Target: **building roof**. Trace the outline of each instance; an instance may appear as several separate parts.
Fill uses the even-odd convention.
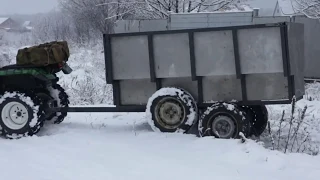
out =
[[[278,0],[278,3],[281,14],[286,15],[294,15],[298,13],[294,10],[294,2],[293,4],[292,0]]]
[[[0,16],[0,24],[1,24],[8,20],[10,18],[1,18]]]
[[[22,25],[23,27],[30,26],[31,22],[32,21],[25,21]]]

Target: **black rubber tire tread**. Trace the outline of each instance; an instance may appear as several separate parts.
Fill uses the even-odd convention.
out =
[[[194,99],[190,93],[185,90],[181,88],[174,88],[168,87],[175,91],[176,89],[176,95],[173,96],[168,94],[163,94],[155,98],[151,103],[150,109],[148,110],[147,108],[147,113],[151,114],[151,120],[153,124],[154,122],[154,127],[152,124],[151,126],[154,131],[157,131],[171,133],[187,133],[196,122],[197,122],[198,118],[198,110],[197,105]],[[158,123],[156,119],[156,115],[154,112],[157,105],[162,99],[168,97],[173,97],[180,101],[183,106],[185,110],[185,118],[178,128],[173,129],[169,129],[164,127],[159,123]],[[195,116],[192,120],[192,124],[188,124],[188,119],[187,117],[191,114],[191,110],[195,112]],[[180,97],[179,95],[179,91],[182,91],[183,93]],[[163,88],[158,91],[160,91],[166,88]],[[188,102],[192,102],[189,105]],[[153,129],[156,128],[158,129]]]
[[[58,104],[58,106],[63,107],[69,107],[69,105],[70,103],[68,94],[65,92],[64,88],[63,88],[58,84],[54,84],[53,83],[52,88],[59,91],[59,95],[60,104]],[[54,124],[58,124],[62,123],[67,116],[67,112],[60,112],[60,115],[57,114],[59,113],[54,113],[46,119],[49,121],[53,121]]]
[[[44,125],[45,117],[45,111],[44,106],[41,100],[41,99],[31,92],[8,91],[7,91],[0,97],[2,100],[3,96],[9,93],[12,94],[12,93],[16,93],[17,94],[12,97],[8,97],[4,98],[2,103],[0,105],[0,114],[2,110],[2,109],[7,103],[8,102],[17,101],[21,103],[27,107],[28,108],[29,116],[30,116],[28,121],[26,125],[22,128],[18,130],[13,130],[7,127],[3,122],[0,115],[0,117],[1,135],[9,139],[18,139],[23,137],[32,136],[38,133],[43,126]],[[20,97],[25,98],[30,98],[34,105],[33,108],[20,98]],[[37,115],[36,120],[37,120],[36,124],[32,127],[30,126],[30,122],[33,120],[35,111]],[[34,108],[38,106],[38,109]]]
[[[248,128],[247,135],[246,137],[251,137],[252,133],[252,126],[254,115],[252,111],[246,108],[238,106],[240,107],[237,108],[241,109],[242,113],[243,111],[245,116],[246,121],[245,121],[248,125],[249,123],[250,128]]]
[[[257,105],[253,106],[250,106],[246,107],[250,112],[251,110],[252,116],[253,114],[252,121],[252,128],[251,132],[249,136],[253,136],[258,137],[264,132],[267,127],[268,123],[268,111],[265,105]]]
[[[199,120],[198,129],[199,133],[201,137],[209,136],[213,136],[217,138],[219,138],[219,136],[214,133],[211,129],[213,119],[220,114],[223,114],[229,116],[233,121],[236,127],[236,129],[234,133],[231,138],[234,139],[239,139],[241,138],[240,133],[241,131],[246,138],[249,134],[251,129],[251,120],[246,117],[246,113],[240,108],[235,104],[230,103],[218,102],[211,106],[206,109],[201,116]],[[232,111],[229,108],[230,106],[234,107]]]

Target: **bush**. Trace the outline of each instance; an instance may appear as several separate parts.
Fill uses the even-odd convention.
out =
[[[70,50],[71,54],[68,62],[74,71],[71,75],[65,75],[62,73],[57,74],[61,79],[59,83],[65,88],[67,92],[70,96],[70,101],[72,105],[84,105],[107,104],[111,104],[113,99],[112,89],[111,85],[106,84],[105,73],[105,67],[103,47],[102,42],[97,45],[93,45],[84,47],[80,47],[75,44],[70,43]]]
[[[304,86],[306,87],[305,99],[311,101],[320,101],[320,84],[319,82],[315,82],[313,83],[308,83]]]
[[[311,155],[319,155],[319,142],[313,138],[313,124],[315,123],[314,116],[307,112],[308,106],[306,105],[302,108],[297,108],[297,103],[295,98],[293,98],[291,105],[290,113],[286,113],[283,109],[281,114],[277,114],[278,118],[273,121],[269,121],[268,129],[262,136],[260,140],[264,143],[266,147],[275,150],[281,151],[285,153],[305,153]]]

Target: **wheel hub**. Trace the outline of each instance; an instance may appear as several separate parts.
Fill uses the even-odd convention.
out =
[[[27,108],[22,104],[18,102],[10,102],[4,106],[2,111],[1,113],[1,117],[3,122],[8,128],[16,130],[24,127],[28,121],[29,117]]]
[[[172,129],[176,128],[183,120],[185,115],[184,110],[184,109],[181,105],[178,100],[171,98],[166,98],[160,103],[156,109],[157,113],[157,121],[167,128]]]
[[[235,130],[235,125],[233,121],[230,117],[226,116],[217,116],[213,121],[212,125],[212,129],[213,133],[217,134],[220,138],[231,138]]]
[[[168,124],[175,124],[179,122],[181,118],[182,112],[181,113],[181,108],[177,104],[170,102],[165,102],[160,108],[160,115],[163,120]]]

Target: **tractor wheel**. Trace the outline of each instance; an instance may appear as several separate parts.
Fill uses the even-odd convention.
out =
[[[69,107],[69,97],[63,88],[58,84],[54,84],[53,86],[49,88],[50,95],[57,101],[58,105],[58,107]],[[60,124],[64,120],[67,115],[67,112],[55,112],[47,118],[47,121],[49,121],[55,124]]]
[[[31,136],[39,132],[44,123],[45,118],[44,107],[43,103],[42,103],[40,98],[35,95],[31,93],[24,93],[16,91],[6,92],[0,97],[0,126],[1,134],[7,138],[12,139],[16,139],[27,136]]]
[[[196,123],[198,119],[197,106],[195,101],[191,95],[186,91],[182,89],[176,88],[162,88],[155,93],[149,100],[147,106],[147,110],[146,110],[148,122],[151,127],[154,131],[160,132],[179,133],[185,133]]]
[[[251,114],[252,118],[252,127],[251,132],[249,136],[255,135],[253,136],[258,137],[265,131],[268,123],[268,112],[266,106],[262,105],[257,105],[255,106],[248,106],[244,107],[249,114]]]
[[[241,138],[240,132],[241,134],[242,132],[244,136],[248,136],[250,132],[251,126],[250,119],[246,118],[245,112],[241,110],[238,106],[234,104],[222,103],[217,103],[207,108],[200,118],[198,128],[200,136],[213,136],[217,138],[225,139],[229,139],[233,138],[236,139]]]

